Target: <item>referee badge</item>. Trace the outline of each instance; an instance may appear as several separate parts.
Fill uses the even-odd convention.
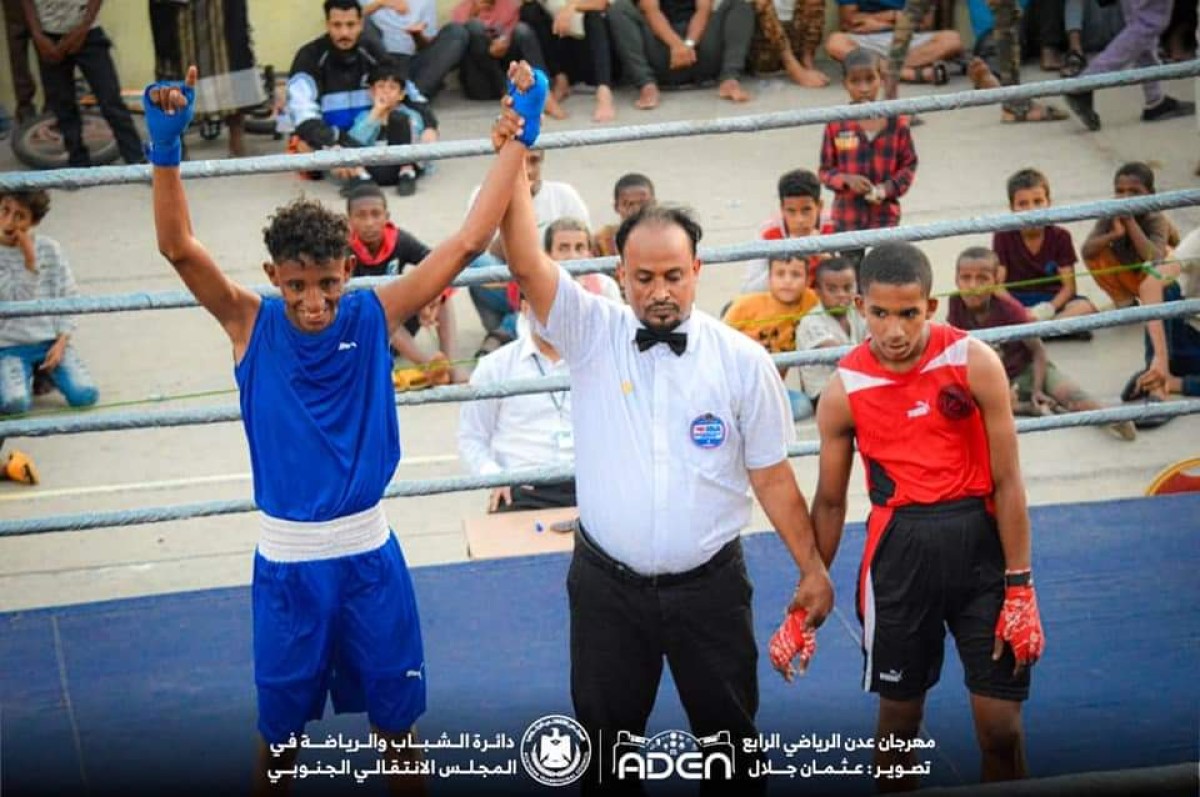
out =
[[[722,445],[726,441],[727,430],[725,421],[711,413],[706,413],[692,421],[690,426],[692,442],[702,449],[714,449]]]

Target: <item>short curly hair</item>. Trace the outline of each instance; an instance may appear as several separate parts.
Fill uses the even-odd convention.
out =
[[[0,192],[0,199],[9,198],[22,205],[30,212],[33,224],[37,224],[46,216],[49,211],[51,203],[49,195],[45,190],[36,189],[25,191],[6,191]]]
[[[301,197],[278,208],[263,231],[266,248],[275,263],[293,261],[303,265],[323,263],[348,256],[349,227],[345,216],[329,209],[316,200]]]

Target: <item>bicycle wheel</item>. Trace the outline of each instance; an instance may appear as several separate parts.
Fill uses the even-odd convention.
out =
[[[54,114],[46,113],[30,119],[13,133],[12,144],[14,154],[26,165],[35,169],[55,169],[68,167],[68,157]],[[83,138],[93,165],[106,165],[119,159],[119,150],[110,128],[98,111],[84,109],[81,114]]]

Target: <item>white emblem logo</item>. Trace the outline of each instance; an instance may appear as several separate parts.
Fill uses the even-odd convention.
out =
[[[563,786],[574,782],[584,775],[591,760],[591,741],[585,729],[572,718],[560,715],[550,715],[537,720],[529,726],[522,738],[520,746],[522,763],[527,772],[535,781],[548,786]]]

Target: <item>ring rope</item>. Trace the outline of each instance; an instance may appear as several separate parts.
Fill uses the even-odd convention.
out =
[[[252,499],[233,499],[95,513],[49,516],[0,522],[0,537],[16,536],[63,531],[77,531],[183,520],[202,517],[253,512],[258,508]],[[548,484],[573,478],[575,469],[565,466],[512,470],[484,476],[463,475],[439,479],[405,480],[394,482],[384,491],[384,498],[415,497],[523,484]],[[1200,398],[1178,401],[1141,404],[1036,418],[1022,418],[1015,422],[1019,434],[1156,418],[1169,418],[1200,413]],[[819,452],[819,442],[806,442],[788,446],[788,457],[812,456]]]
[[[159,413],[130,412],[27,418],[0,422],[0,437],[40,437],[64,434],[210,424],[236,421],[241,418],[239,405],[232,405],[195,409],[170,410]],[[990,344],[1036,337],[1044,337],[1184,316],[1200,313],[1200,298],[1110,311],[1083,316],[973,331],[972,335]],[[570,386],[568,376],[562,375],[508,381],[487,385],[453,385],[396,394],[396,405],[403,406],[503,398],[518,395],[568,390]],[[838,347],[778,354],[771,356],[778,366],[790,366],[835,363],[854,347]]]
[[[1017,229],[1121,215],[1141,215],[1148,212],[1200,205],[1200,189],[1182,189],[1158,194],[1118,199],[1108,199],[1018,213],[1008,213],[906,226],[855,231],[714,247],[701,247],[698,255],[703,263],[726,263],[794,255],[807,255],[870,247],[889,242],[915,241]],[[200,306],[196,299],[186,291],[146,292],[0,303],[0,319],[40,315],[80,314],[185,308]],[[510,281],[512,276],[506,265],[467,269],[452,284],[460,287]],[[563,266],[573,275],[615,271],[618,259],[612,256],[562,262]],[[396,277],[369,277],[350,280],[352,289],[365,289],[392,281]],[[263,296],[278,296],[278,291],[268,285],[249,288]]]
[[[1074,78],[858,104],[845,104],[720,119],[684,121],[551,133],[538,137],[538,149],[554,149],[657,139],[733,133],[752,133],[764,130],[821,124],[833,121],[945,111],[1150,82],[1200,76],[1200,59],[1178,63]],[[398,163],[486,155],[494,151],[489,139],[477,139],[427,144],[330,150],[304,154],[259,156],[239,159],[186,162],[180,166],[183,178],[210,178],[240,175],[309,170],[321,171],[341,167],[385,165]],[[0,174],[0,192],[44,188],[79,188],[103,185],[150,182],[152,171],[148,165],[129,165]]]

